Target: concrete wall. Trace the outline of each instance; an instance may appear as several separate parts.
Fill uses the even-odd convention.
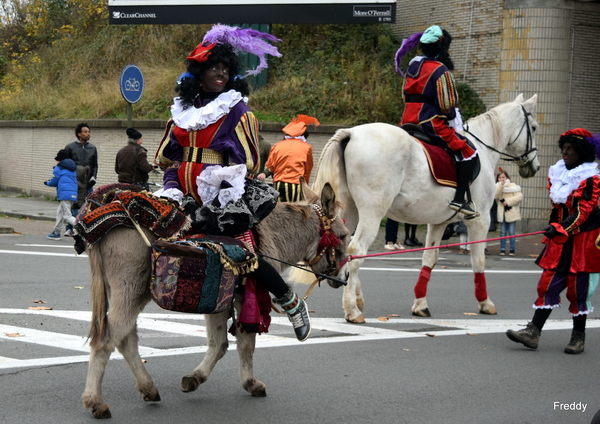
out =
[[[36,197],[54,198],[55,188],[45,186],[43,182],[51,177],[53,168],[56,164],[54,158],[57,152],[75,139],[75,128],[80,121],[70,120],[53,121],[0,121],[0,146],[2,150],[2,160],[0,164],[0,189],[17,192]],[[127,122],[119,120],[87,120],[91,133],[90,142],[97,147],[99,159],[98,186],[118,181],[114,168],[116,152],[128,142],[125,132]],[[148,151],[148,157],[151,162],[160,141],[163,137],[166,121],[159,120],[133,121],[133,126],[143,134],[143,145]],[[324,145],[338,127],[323,125],[310,133],[309,141],[313,146],[313,153],[316,163]],[[281,124],[261,123],[261,133],[266,140],[272,144],[282,140]],[[150,173],[150,182],[162,183],[162,173],[156,174]]]

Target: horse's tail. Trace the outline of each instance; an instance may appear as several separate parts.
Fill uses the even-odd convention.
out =
[[[312,186],[313,191],[320,193],[326,182],[329,182],[336,194],[339,200],[347,206],[351,199],[351,195],[349,191],[346,176],[346,169],[344,157],[344,153],[345,147],[350,140],[352,133],[352,129],[339,129],[328,141],[324,147],[318,162],[315,180]]]
[[[106,288],[106,279],[104,273],[104,266],[102,256],[101,247],[102,239],[93,247],[88,249],[88,253],[91,271],[91,288],[92,314],[88,339],[90,342],[90,346],[96,346],[102,340],[107,340],[109,336],[108,331],[107,319],[108,303],[108,296]]]

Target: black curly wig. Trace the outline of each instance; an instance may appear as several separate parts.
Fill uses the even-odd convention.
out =
[[[434,59],[442,63],[450,70],[454,70],[454,66],[449,54],[449,48],[452,41],[452,37],[446,30],[442,30],[443,36],[436,42],[427,44],[420,42],[418,46],[422,53],[426,56]]]
[[[594,162],[596,158],[596,152],[594,146],[586,140],[580,136],[570,134],[566,136],[560,137],[558,143],[560,149],[562,150],[566,142],[570,143],[572,148],[575,150],[580,157],[580,161],[574,166],[577,166],[585,162]]]
[[[186,60],[185,62],[188,72],[192,74],[195,78],[186,77],[182,79],[175,88],[176,92],[181,99],[184,105],[194,105],[197,97],[207,93],[202,92],[202,85],[201,76],[207,69],[220,63],[229,69],[229,81],[225,86],[223,92],[233,89],[239,92],[246,97],[249,93],[248,84],[242,77],[238,75],[240,71],[240,66],[238,58],[230,44],[224,43],[219,43],[212,48],[210,55],[207,61],[202,63]]]

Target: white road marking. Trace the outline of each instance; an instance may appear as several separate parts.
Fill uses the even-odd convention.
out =
[[[33,255],[50,256],[73,257],[81,258],[85,258],[89,257],[86,254],[78,255],[77,256],[75,252],[69,254],[63,253],[40,252],[30,251],[22,251],[4,250],[0,250],[0,253],[14,254],[27,255]]]
[[[314,336],[319,331],[318,336],[304,341],[303,345],[429,337],[434,336],[456,336],[470,334],[482,334],[503,333],[509,328],[519,328],[526,326],[526,320],[486,319],[466,319],[398,318],[391,317],[387,320],[367,319],[365,325],[348,324],[343,318],[326,318],[312,317],[311,322]],[[12,342],[28,343],[79,352],[89,352],[85,336],[77,336],[10,325],[0,325],[0,345]],[[178,322],[178,320],[192,320],[204,324],[204,315],[191,314],[155,313],[141,313],[138,319],[138,328],[166,334],[175,334],[181,336],[206,337],[205,326]],[[88,354],[36,358],[27,360],[0,356],[0,369],[23,368],[31,368],[87,362],[89,358]],[[89,321],[91,317],[90,311],[69,311],[14,309],[2,308],[0,314],[11,315],[36,315],[75,320]],[[140,346],[140,354],[145,358],[194,354],[206,352],[207,347],[205,345],[165,349]],[[293,337],[274,336],[265,334],[257,337],[256,348],[281,347],[297,345],[298,341]],[[567,330],[572,328],[572,319],[548,320],[544,330]],[[394,325],[409,325],[415,324],[427,331],[407,331],[405,326],[402,330],[390,328]],[[286,317],[272,317],[272,325],[290,325]],[[600,328],[600,320],[587,320],[587,328]],[[110,359],[123,359],[121,355],[115,352]],[[235,343],[230,343],[230,350],[235,350]],[[331,331],[331,337],[326,333]]]

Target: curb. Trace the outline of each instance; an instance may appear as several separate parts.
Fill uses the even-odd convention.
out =
[[[56,219],[55,217],[51,217],[42,215],[36,215],[27,213],[23,213],[10,211],[1,211],[0,209],[0,215],[4,215],[13,218],[26,218],[34,220],[45,221],[55,221]]]

